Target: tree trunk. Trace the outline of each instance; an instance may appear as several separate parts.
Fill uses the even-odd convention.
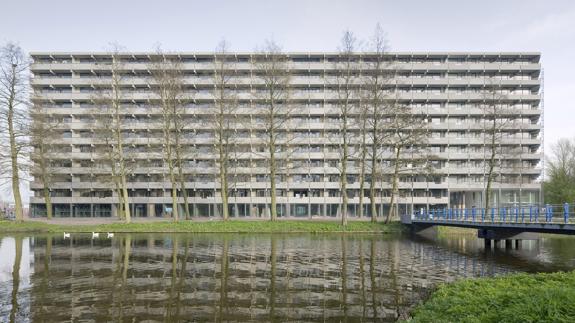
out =
[[[50,220],[51,220],[53,216],[51,199],[49,189],[47,186],[44,186],[43,191],[46,208],[47,219]]]
[[[187,220],[191,218],[188,201],[188,197],[187,190],[185,186],[185,180],[184,180],[182,172],[180,170],[180,188],[182,191],[183,196],[184,200],[184,205],[185,219]]]
[[[348,203],[347,186],[347,163],[348,157],[347,134],[347,112],[343,114],[343,134],[342,132],[343,140],[343,155],[341,161],[341,175],[340,182],[342,194],[342,205],[341,216],[342,214],[341,223],[342,226],[346,226],[348,221],[347,220],[347,207]]]
[[[491,189],[493,178],[493,173],[495,165],[496,149],[496,120],[494,115],[493,129],[491,129],[492,134],[490,152],[491,153],[489,161],[489,168],[487,176],[487,182],[485,198],[485,210],[487,213],[490,206]]]
[[[367,154],[366,139],[366,131],[365,129],[366,125],[365,120],[365,116],[362,128],[362,141],[360,163],[361,163],[360,174],[360,183],[359,187],[360,191],[359,200],[359,212],[358,216],[361,220],[363,214],[364,190],[365,178],[365,166]]]
[[[124,207],[124,214],[126,223],[130,223],[131,221],[131,211],[130,213],[128,194],[126,179],[125,175],[122,175],[122,192]]]
[[[219,157],[219,169],[220,183],[221,185],[220,190],[220,194],[222,202],[222,217],[224,221],[227,221],[229,217],[228,198],[227,166],[227,151],[228,147],[225,146],[224,140],[224,136],[227,136],[226,129],[224,129],[225,122],[224,119],[223,102],[220,108],[219,129],[218,147]],[[220,94],[222,98],[224,96],[223,91]]]
[[[171,191],[172,205],[172,211],[173,221],[177,222],[179,217],[178,207],[177,198],[178,200],[177,193],[177,188],[175,180],[172,175],[172,187]]]
[[[223,166],[221,160],[220,163],[220,178],[221,186],[220,193],[222,201],[222,217],[224,221],[227,221],[229,217],[228,200],[228,185],[226,173],[224,164]]]
[[[371,217],[371,222],[376,222],[377,220],[376,196],[376,182],[377,178],[376,165],[376,158],[372,156],[372,168],[370,186],[370,203],[372,216]]]
[[[372,109],[373,109],[372,118],[371,122],[373,122],[371,131],[372,135],[371,158],[371,170],[370,193],[370,201],[372,216],[370,221],[374,223],[377,222],[376,194],[376,182],[378,177],[377,166],[377,162],[379,139],[379,126],[377,108],[375,105]],[[380,205],[381,209],[384,206]]]
[[[389,223],[394,217],[394,215],[397,211],[395,206],[395,202],[396,194],[398,194],[398,184],[399,170],[399,166],[400,162],[399,159],[401,148],[400,146],[396,146],[395,149],[396,151],[395,156],[395,160],[394,171],[392,179],[392,189],[390,203],[390,209],[387,217],[385,221],[385,223]]]
[[[274,154],[275,149],[275,145],[271,145],[270,154],[270,187],[271,191],[270,194],[270,206],[271,210],[270,211],[271,221],[275,221],[277,218],[277,210],[276,203],[277,205],[276,188],[276,169],[275,152]]]
[[[15,216],[17,221],[19,222],[23,221],[23,211],[21,195],[19,185],[20,180],[19,176],[18,155],[18,149],[16,141],[16,136],[14,126],[15,93],[16,72],[14,71],[12,79],[10,98],[8,104],[8,114],[7,119],[9,136],[11,168],[12,172],[11,177],[13,195],[15,206]]]

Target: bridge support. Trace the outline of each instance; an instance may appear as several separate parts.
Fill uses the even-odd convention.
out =
[[[500,229],[478,229],[478,238],[486,239],[499,240],[538,240],[538,233],[519,231],[520,230]]]
[[[513,246],[513,240],[509,239],[506,239],[505,242],[505,248],[507,249],[511,249]]]
[[[500,246],[500,241],[502,240],[496,239],[494,241],[494,248],[498,249]]]

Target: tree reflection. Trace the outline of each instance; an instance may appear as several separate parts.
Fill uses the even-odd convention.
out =
[[[227,309],[228,305],[227,298],[228,289],[227,289],[229,270],[229,258],[228,260],[229,252],[229,240],[227,236],[223,237],[223,242],[221,258],[221,265],[220,272],[221,270],[220,287],[220,300],[219,313],[220,321],[224,319],[224,314],[227,313]]]
[[[12,282],[11,305],[12,305],[10,313],[10,322],[16,322],[16,317],[18,313],[19,309],[18,298],[18,293],[20,282],[20,268],[22,256],[22,242],[23,238],[20,236],[14,238],[15,240],[15,256],[12,273]]]
[[[362,315],[362,319],[365,320],[366,316],[366,311],[367,309],[366,304],[365,279],[364,261],[363,252],[363,239],[359,239],[359,265],[361,285],[361,293]]]
[[[120,254],[119,259],[114,277],[114,286],[119,286],[119,300],[112,302],[117,305],[117,317],[116,321],[123,321],[124,305],[125,293],[127,290],[127,274],[129,266],[130,260],[129,261],[131,250],[131,237],[129,234],[122,236],[119,244],[120,250]],[[117,282],[118,278],[120,278],[120,282],[118,285]]]
[[[373,317],[376,318],[378,317],[377,310],[377,290],[375,270],[376,262],[375,243],[374,239],[371,239],[370,244],[370,266],[369,271],[370,279],[370,283],[372,295],[372,299],[371,301],[373,312]]]
[[[43,262],[43,271],[42,280],[40,286],[40,293],[43,303],[46,299],[46,293],[50,291],[48,291],[50,276],[50,267],[52,248],[52,237],[47,235],[46,241],[44,257]],[[42,312],[46,314],[46,309],[43,307],[41,307]]]
[[[342,301],[341,303],[343,307],[344,315],[344,320],[347,321],[348,316],[347,293],[347,256],[346,252],[347,238],[344,234],[341,237],[341,266],[342,264],[341,273],[342,295]]]
[[[186,237],[185,243],[183,260],[182,261],[179,279],[177,290],[177,295],[176,304],[177,304],[175,317],[179,319],[180,315],[181,305],[181,295],[183,291],[185,278],[186,276],[186,266],[188,258],[189,250],[189,242],[187,238]]]
[[[275,236],[271,236],[270,255],[270,300],[269,298],[270,304],[270,321],[274,321],[275,313],[276,286],[276,248],[277,240]]]
[[[172,246],[171,269],[171,275],[170,288],[167,302],[165,304],[165,315],[166,321],[170,322],[174,320],[172,310],[172,308],[178,300],[175,300],[176,287],[177,273],[178,255],[179,243],[179,235],[174,235],[172,239]]]

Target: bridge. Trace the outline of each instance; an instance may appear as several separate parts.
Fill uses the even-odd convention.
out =
[[[436,226],[446,226],[478,229],[478,237],[484,239],[486,247],[491,245],[492,239],[498,245],[501,240],[505,240],[507,248],[511,246],[514,239],[516,248],[520,247],[521,240],[537,239],[536,233],[545,233],[575,235],[575,215],[574,210],[568,202],[562,205],[528,206],[523,207],[479,208],[448,208],[425,210],[411,214],[405,214],[401,216],[401,222],[411,228],[413,232],[420,233]]]

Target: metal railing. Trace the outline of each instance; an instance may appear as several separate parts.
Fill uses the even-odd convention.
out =
[[[540,224],[544,223],[563,224],[575,224],[575,208],[573,204],[567,203],[560,205],[555,205],[547,204],[543,206],[534,205],[510,207],[474,208],[446,208],[425,210],[418,212],[414,212],[411,216],[412,220],[436,222],[444,222],[448,221],[459,222],[502,224],[506,223],[513,224]]]

